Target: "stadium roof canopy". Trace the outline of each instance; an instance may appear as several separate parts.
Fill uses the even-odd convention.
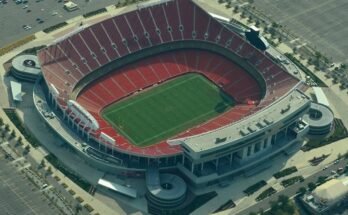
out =
[[[329,101],[328,101],[326,96],[323,91],[321,87],[313,87],[313,89],[317,99],[317,102],[320,104],[322,104],[328,107],[330,107]]]
[[[98,185],[105,187],[114,191],[130,197],[135,198],[137,197],[137,193],[135,189],[127,187],[114,183],[111,182],[103,179],[99,179],[98,181]]]
[[[219,148],[234,141],[239,140],[243,140],[243,138],[249,138],[250,136],[258,134],[264,130],[268,126],[272,124],[280,119],[284,119],[290,116],[300,108],[306,106],[310,102],[309,98],[304,95],[300,91],[294,90],[286,96],[275,103],[269,106],[262,111],[257,112],[249,117],[244,118],[243,121],[226,126],[216,130],[211,133],[206,133],[203,135],[196,135],[189,137],[173,140],[172,139],[173,144],[177,141],[182,143],[195,152],[199,152],[207,150],[214,148]]]
[[[12,97],[14,101],[22,101],[21,87],[22,87],[21,83],[13,81],[9,82],[11,83],[11,87]]]

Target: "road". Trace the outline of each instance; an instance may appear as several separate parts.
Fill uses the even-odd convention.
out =
[[[306,178],[303,182],[299,183],[297,183],[281,191],[276,193],[270,197],[263,200],[263,201],[259,202],[252,206],[244,210],[237,213],[237,215],[247,215],[251,212],[257,212],[261,209],[265,210],[269,208],[270,206],[270,202],[273,201],[277,201],[278,197],[278,196],[283,195],[290,196],[294,196],[299,189],[301,187],[305,187],[309,184],[308,183],[312,182],[316,183],[318,178],[321,176],[326,176],[330,175],[332,170],[336,171],[338,167],[343,167],[347,164],[347,160],[342,160],[337,164],[333,164],[331,165],[325,170],[320,171]]]

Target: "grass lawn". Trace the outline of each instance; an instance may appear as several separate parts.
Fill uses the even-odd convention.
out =
[[[218,87],[203,76],[196,74],[187,74],[167,82],[109,106],[102,113],[104,119],[113,125],[113,127],[135,145],[142,147],[150,145],[173,136],[220,114],[233,107],[235,103],[233,99],[222,91]]]

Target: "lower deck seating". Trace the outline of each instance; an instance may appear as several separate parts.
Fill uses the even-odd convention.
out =
[[[166,53],[142,60],[117,70],[87,86],[78,96],[77,101],[96,118],[100,125],[100,132],[104,132],[116,140],[116,146],[121,150],[131,151],[139,154],[154,155],[177,153],[181,150],[177,147],[169,147],[165,141],[149,147],[143,148],[139,148],[132,145],[105,121],[100,116],[101,111],[110,104],[114,103],[146,88],[183,74],[190,72],[196,72],[203,75],[215,83],[236,100],[237,105],[227,112],[207,122],[190,129],[177,136],[178,137],[189,136],[212,130],[239,120],[253,112],[262,98],[260,86],[255,79],[240,67],[236,64],[217,54],[206,51],[198,50],[180,50]],[[263,73],[271,77],[264,77],[267,82],[280,82],[283,84],[269,84],[274,92],[278,89],[287,90],[293,85],[292,81],[283,81],[290,77],[282,74],[277,74],[278,71],[271,70]],[[267,101],[272,101],[272,96],[279,96],[276,94],[268,94]],[[251,104],[247,101],[253,101]]]

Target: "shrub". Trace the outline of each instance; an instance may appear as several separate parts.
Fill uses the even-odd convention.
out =
[[[67,25],[69,23],[65,22],[60,22],[62,23],[59,23],[55,25],[49,27],[43,30],[44,33],[49,33],[54,31]]]
[[[273,175],[276,179],[278,179],[282,177],[286,176],[298,171],[296,167],[294,166],[287,168],[278,172]]]
[[[260,201],[274,194],[275,192],[276,194],[276,190],[273,188],[271,187],[267,189],[260,194],[256,199],[256,201]]]
[[[267,184],[264,180],[257,182],[256,184],[252,185],[243,191],[245,193],[248,195],[250,195],[254,193]]]
[[[87,210],[88,212],[92,212],[94,210],[89,204],[85,204],[84,206]]]
[[[345,138],[348,136],[348,132],[343,123],[341,119],[335,118],[334,121],[334,130],[332,134],[328,137],[319,139],[320,140],[311,140],[305,144],[302,148],[303,151],[308,151],[312,149],[320,147],[331,143]]]
[[[83,14],[83,17],[86,18],[94,16],[102,13],[107,12],[106,8],[103,8],[93,11]]]
[[[77,193],[73,190],[71,188],[68,192],[72,195],[75,195]]]
[[[35,35],[30,35],[26,37],[19,40],[4,47],[0,49],[0,56],[2,56],[7,53],[33,40],[37,38],[36,37]]]
[[[285,187],[291,186],[292,185],[298,182],[303,182],[304,180],[303,176],[297,176],[281,181],[281,185]]]
[[[84,199],[83,199],[79,196],[75,199],[80,203],[84,202]]]
[[[74,172],[72,171],[62,163],[58,160],[59,159],[52,154],[50,154],[45,157],[47,161],[51,163],[52,165],[66,176],[75,183],[79,186],[86,191],[88,191],[91,185],[91,184],[86,181],[80,177]]]
[[[39,142],[31,133],[27,131],[14,109],[4,109],[4,111],[9,118],[12,122],[17,128],[20,132],[31,145],[35,148],[39,146]],[[9,131],[9,126],[7,125],[6,124],[5,129]]]

